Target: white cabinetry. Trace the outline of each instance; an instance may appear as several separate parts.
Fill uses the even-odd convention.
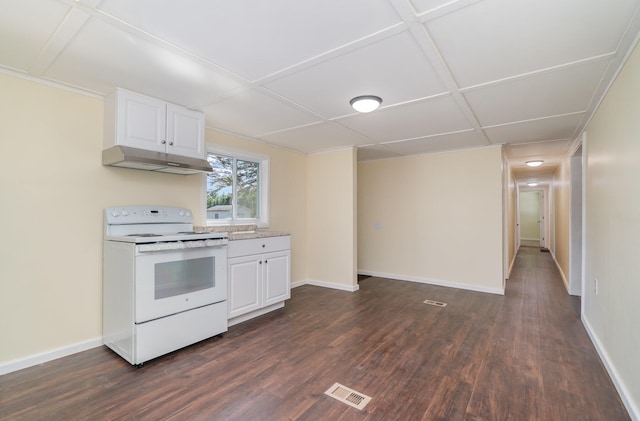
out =
[[[290,236],[279,236],[267,238],[229,241],[228,250],[228,296],[229,326],[284,306],[284,301],[290,297]]]
[[[196,158],[204,158],[205,154],[204,127],[204,114],[129,91],[118,89],[115,93],[105,98],[104,147],[106,149],[117,144],[142,149]]]

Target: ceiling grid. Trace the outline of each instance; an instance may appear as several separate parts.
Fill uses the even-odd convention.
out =
[[[186,0],[179,2],[165,0],[0,0],[0,71],[103,96],[120,87],[205,112],[208,128],[305,154],[356,147],[359,161],[391,158],[503,144],[518,181],[549,181],[557,164],[575,144],[631,50],[637,44],[640,31],[639,0],[562,0],[328,0],[312,3],[289,0],[258,1]],[[351,98],[362,95],[381,96],[383,105],[373,113],[359,115],[348,105]],[[525,160],[544,159],[545,165],[534,170],[525,168]]]

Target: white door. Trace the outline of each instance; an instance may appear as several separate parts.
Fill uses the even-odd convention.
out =
[[[541,245],[543,237],[541,234],[543,231],[541,213],[541,191],[521,191],[519,201],[520,231],[520,239],[523,245]]]
[[[260,255],[251,255],[251,256],[232,258],[228,260],[227,273],[228,271],[228,316],[231,318],[256,310],[262,307],[261,298],[261,290],[260,286],[262,274],[261,276],[263,263]]]
[[[198,158],[203,158],[205,154],[204,129],[204,117],[202,113],[186,109],[169,104],[167,107],[167,152],[173,154]]]
[[[117,96],[117,109],[118,115],[117,122],[117,142],[122,145],[137,148],[154,151],[165,152],[166,116],[166,104],[160,101],[148,97],[136,95],[125,91],[118,91]]]
[[[264,306],[278,303],[290,298],[290,251],[281,251],[263,255],[263,267],[264,278],[263,282],[264,294]]]

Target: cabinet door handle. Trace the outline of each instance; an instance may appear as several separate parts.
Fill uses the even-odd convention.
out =
[[[161,143],[162,144],[166,144],[166,140],[162,140]]]
[[[173,140],[172,142],[171,140],[169,143],[170,146],[173,146],[174,144]]]
[[[262,264],[262,261],[259,261],[259,264]]]
[[[265,264],[269,263],[267,262],[269,261],[265,260]]]

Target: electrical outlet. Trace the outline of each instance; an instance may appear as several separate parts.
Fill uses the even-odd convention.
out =
[[[594,280],[594,291],[595,295],[598,295],[599,289],[598,280],[596,277]]]

